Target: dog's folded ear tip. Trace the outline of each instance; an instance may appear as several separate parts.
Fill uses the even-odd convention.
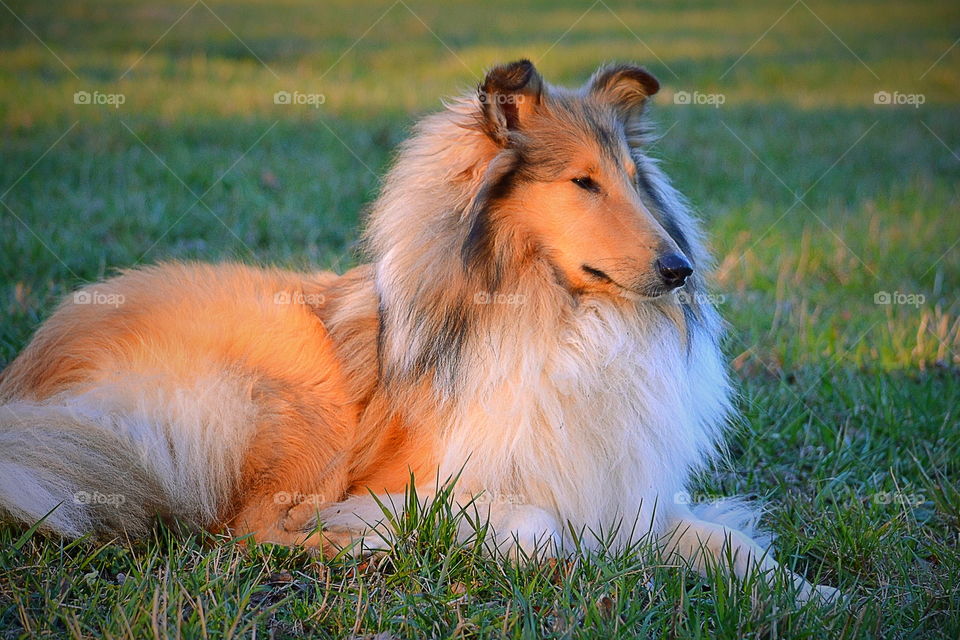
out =
[[[591,89],[596,91],[612,87],[622,82],[631,82],[639,85],[647,95],[653,95],[660,90],[660,82],[649,70],[642,66],[625,63],[612,63],[600,67],[594,74],[590,82]]]
[[[532,94],[539,93],[542,82],[541,76],[532,62],[526,59],[522,59],[513,62],[497,65],[491,68],[486,74],[483,82],[480,86],[481,94],[508,93],[515,93],[519,92]]]
[[[660,82],[653,74],[643,67],[631,64],[609,64],[600,67],[593,75],[585,88],[587,92],[611,104],[620,111],[627,112],[644,105],[650,97],[659,92],[660,88]]]
[[[639,66],[625,65],[624,73],[630,76],[638,82],[643,88],[645,93],[648,97],[654,95],[659,91],[661,86],[659,80],[650,72],[646,68]]]

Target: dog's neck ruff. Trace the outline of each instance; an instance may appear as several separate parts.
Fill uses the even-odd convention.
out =
[[[662,515],[686,485],[690,474],[711,456],[728,408],[724,368],[713,342],[706,336],[694,332],[689,352],[675,325],[652,305],[640,304],[626,308],[601,300],[587,300],[559,317],[544,319],[543,310],[520,310],[500,327],[492,327],[463,355],[476,365],[464,368],[461,389],[446,415],[441,477],[460,475],[460,486],[470,491],[486,491],[490,499],[552,506],[560,520],[606,534],[619,525],[618,542],[660,526]]]

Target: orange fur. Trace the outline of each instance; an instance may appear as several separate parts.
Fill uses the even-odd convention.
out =
[[[327,331],[311,307],[301,304],[277,305],[274,298],[286,292],[309,299],[335,280],[328,274],[314,277],[275,270],[263,270],[237,265],[194,265],[170,264],[126,274],[93,287],[99,294],[122,296],[122,303],[116,306],[67,302],[46,322],[28,348],[4,371],[0,385],[0,397],[43,400],[60,393],[77,393],[117,372],[156,371],[155,385],[170,388],[185,387],[199,372],[228,370],[249,382],[249,394],[262,413],[243,461],[241,475],[231,502],[223,508],[222,521],[241,532],[258,531],[258,538],[269,540],[282,526],[285,509],[290,507],[275,497],[280,491],[295,496],[326,496],[331,502],[341,498],[351,483],[345,449],[355,436],[360,406],[352,399]]]

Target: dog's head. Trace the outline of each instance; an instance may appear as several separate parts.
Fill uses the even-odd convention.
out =
[[[483,185],[475,197],[468,218],[470,227],[462,252],[466,268],[484,270],[495,284],[505,255],[519,251],[549,261],[561,282],[575,293],[603,293],[655,298],[683,285],[694,265],[678,244],[684,242],[659,208],[638,160],[635,135],[646,103],[658,90],[659,82],[643,68],[623,65],[600,68],[582,89],[572,90],[547,86],[529,60],[492,68],[479,88],[479,125],[497,149],[486,170]]]

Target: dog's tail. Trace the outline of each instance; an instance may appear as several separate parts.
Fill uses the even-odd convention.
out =
[[[59,402],[16,401],[0,406],[0,515],[32,525],[43,519],[39,528],[73,538],[92,533],[99,537],[125,536],[138,537],[148,532],[159,518],[198,528],[212,526],[216,521],[235,484],[240,462],[235,459],[236,441],[222,440],[208,429],[171,428],[171,414],[184,413],[173,406],[162,412],[124,411],[93,411],[76,396]],[[177,398],[167,398],[171,405],[177,405]]]
[[[725,498],[691,505],[691,511],[699,519],[718,524],[743,532],[756,542],[764,550],[770,549],[775,539],[772,533],[761,528],[759,522],[763,514],[763,508],[756,503],[740,498]]]
[[[77,537],[90,532],[140,534],[149,526],[151,510],[162,512],[168,497],[161,484],[131,442],[62,406],[22,403],[0,406],[0,505],[13,518],[31,524],[45,517],[41,527],[69,537]]]

